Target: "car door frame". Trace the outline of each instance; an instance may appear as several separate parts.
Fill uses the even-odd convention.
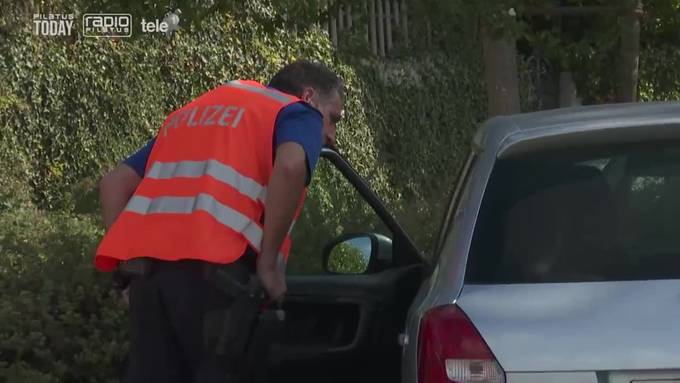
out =
[[[331,346],[313,346],[309,348],[281,344],[278,349],[279,357],[291,361],[310,361],[316,358],[323,360],[327,358],[345,360],[355,351],[366,352],[365,342],[374,342],[366,337],[369,326],[377,322],[372,309],[386,303],[370,295],[383,291],[402,296],[394,290],[396,285],[399,291],[411,291],[403,301],[403,317],[400,321],[405,321],[408,309],[422,281],[422,276],[430,274],[431,268],[429,261],[423,256],[411,238],[368,184],[353,168],[345,158],[335,150],[328,148],[322,148],[321,156],[333,165],[360,195],[384,224],[393,236],[393,258],[391,264],[376,272],[355,275],[351,274],[346,275],[325,273],[314,275],[287,275],[290,294],[284,303],[284,310],[291,305],[299,306],[305,303],[355,304],[358,308],[359,317],[356,329],[356,334],[349,343]],[[406,322],[395,326],[394,343],[395,349],[399,351],[398,334]],[[402,283],[401,281],[418,275],[411,283]],[[395,366],[394,374],[398,376],[400,369]],[[353,286],[357,289],[346,289]],[[374,374],[382,371],[375,370]],[[294,286],[298,288],[296,292]]]
[[[406,247],[405,251],[399,251],[395,252],[394,267],[403,266],[420,263],[430,267],[429,259],[425,258],[412,239],[391,213],[379,196],[375,193],[362,176],[360,176],[343,156],[335,150],[324,146],[321,152],[321,156],[332,163],[370,206],[394,236],[393,240]]]

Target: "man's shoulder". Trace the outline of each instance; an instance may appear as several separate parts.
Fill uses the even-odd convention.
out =
[[[294,115],[297,117],[303,116],[307,116],[307,115],[311,118],[322,118],[322,114],[315,108],[302,100],[298,100],[282,108],[279,114],[279,119],[286,116],[290,116]]]

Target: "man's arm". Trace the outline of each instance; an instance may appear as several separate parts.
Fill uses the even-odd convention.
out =
[[[287,142],[278,146],[272,175],[269,182],[265,207],[265,217],[263,237],[260,255],[257,259],[257,273],[271,299],[280,301],[286,291],[284,272],[277,267],[277,257],[282,243],[292,223],[299,199],[304,189],[308,173],[306,155],[302,146],[294,142]]]
[[[155,142],[155,138],[148,141],[145,145],[132,155],[127,158],[114,169],[105,175],[100,182],[100,202],[104,222],[107,230],[111,227],[119,215],[125,207],[144,176],[144,171],[148,161],[149,156]]]
[[[267,199],[265,203],[265,217],[263,238],[260,255],[257,259],[257,273],[271,299],[281,301],[286,289],[284,270],[279,270],[277,261],[279,250],[290,228],[300,198],[305,186],[309,183],[321,150],[322,130],[323,118],[320,112],[307,104],[301,102],[288,105],[280,112],[275,125],[274,144],[275,157],[273,172],[268,185]]]
[[[109,230],[127,204],[142,179],[134,169],[125,163],[122,163],[106,174],[101,180],[99,186],[100,201],[103,220],[107,231]],[[123,276],[116,270],[113,276],[113,284],[115,288],[122,291],[122,298],[126,305],[129,305],[129,297],[128,293],[129,279]]]
[[[119,215],[125,207],[142,179],[133,168],[123,163],[119,165],[114,169],[107,173],[101,180],[99,186],[100,202],[104,223],[107,230],[111,227]]]
[[[307,172],[307,162],[305,152],[299,144],[292,142],[287,142],[278,147],[272,175],[268,187],[265,208],[264,230],[261,250],[262,266],[274,268],[276,264],[276,259],[281,245],[292,223],[298,202],[306,184]]]

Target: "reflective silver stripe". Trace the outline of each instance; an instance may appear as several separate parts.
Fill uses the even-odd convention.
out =
[[[195,197],[170,197],[170,196],[151,198],[139,196],[133,196],[128,203],[125,209],[127,211],[145,215],[150,214],[190,214],[197,211],[203,211],[208,213],[219,222],[225,226],[243,235],[253,247],[259,253],[262,239],[262,229],[258,224],[239,212],[221,203],[210,195],[201,193]]]
[[[290,236],[292,232],[296,222],[295,218],[292,222],[290,227],[287,233],[288,236]]]
[[[287,262],[286,263],[286,259],[283,254],[283,253],[279,252],[277,258],[277,265],[281,270],[285,271]],[[291,234],[296,222],[295,218],[292,222],[290,227],[287,233],[288,238]],[[292,249],[292,238],[291,240],[291,245],[289,248],[289,256]]]
[[[287,264],[284,256],[283,253],[278,253],[277,260],[277,268],[282,271],[285,272]]]
[[[266,199],[266,188],[253,179],[241,174],[232,167],[215,160],[207,160],[205,161],[156,162],[154,162],[146,177],[156,179],[169,179],[177,177],[197,178],[208,175],[223,183],[228,185],[255,201],[259,200],[264,204]]]
[[[249,91],[263,95],[282,103],[288,103],[294,101],[293,97],[285,95],[285,94],[272,89],[256,87],[242,82],[238,80],[234,80],[227,83],[228,86],[237,88]]]

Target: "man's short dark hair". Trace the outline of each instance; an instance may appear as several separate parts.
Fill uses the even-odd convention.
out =
[[[277,72],[270,82],[269,86],[285,93],[293,95],[297,97],[301,97],[305,87],[311,87],[325,96],[329,95],[333,91],[337,91],[342,97],[343,91],[343,84],[341,79],[327,67],[323,64],[306,60],[298,60],[285,66]]]

